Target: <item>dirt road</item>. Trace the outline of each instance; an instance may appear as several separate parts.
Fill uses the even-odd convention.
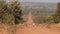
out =
[[[54,27],[50,28],[48,28],[48,25],[37,25],[39,24],[35,25],[32,19],[32,15],[31,12],[29,12],[28,17],[28,22],[27,20],[26,25],[25,23],[23,27],[23,24],[21,28],[19,25],[19,28],[17,30],[15,34],[60,34],[60,30],[58,30]]]
[[[51,28],[53,29],[49,28],[51,29],[44,27],[40,26],[36,26],[26,27],[26,26],[18,29],[17,30],[15,34],[60,34],[60,31],[55,29],[56,28]]]

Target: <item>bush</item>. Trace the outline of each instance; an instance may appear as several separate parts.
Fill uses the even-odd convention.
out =
[[[2,20],[3,23],[6,24],[13,24],[13,23],[14,18],[13,15],[5,13],[7,14],[3,15]]]

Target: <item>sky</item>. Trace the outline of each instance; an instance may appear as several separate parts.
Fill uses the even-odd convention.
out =
[[[52,3],[55,3],[60,2],[60,0],[20,0],[20,2],[45,2],[50,3],[48,2]]]

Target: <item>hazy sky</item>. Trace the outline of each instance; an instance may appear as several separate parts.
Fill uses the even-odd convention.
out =
[[[51,2],[55,3],[60,2],[60,0],[19,0],[22,2]]]

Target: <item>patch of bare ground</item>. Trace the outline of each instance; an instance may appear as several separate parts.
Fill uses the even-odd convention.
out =
[[[60,30],[57,29],[60,29],[60,28],[58,28],[54,25],[55,26],[52,25],[48,27],[48,25],[39,25],[29,26],[29,27],[25,25],[19,25],[21,26],[17,29],[15,34],[60,34]]]
[[[34,24],[29,25],[25,24],[13,25],[8,26],[4,25],[1,25],[0,23],[0,34],[60,34],[60,23],[58,24],[53,24],[55,25],[51,24],[53,25],[43,24],[38,24],[32,25]]]
[[[0,34],[14,34],[17,27],[15,26],[17,25],[6,25],[0,24]]]
[[[1,24],[0,25],[0,34],[8,34],[8,30],[7,32],[5,25]]]

